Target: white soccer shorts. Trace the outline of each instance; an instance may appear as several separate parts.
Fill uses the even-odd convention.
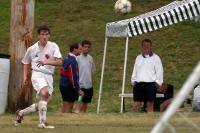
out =
[[[41,72],[33,71],[32,70],[32,75],[31,79],[33,87],[36,91],[37,93],[36,97],[38,98],[39,96],[40,91],[43,87],[47,86],[49,93],[49,95],[52,95],[53,89],[53,76],[49,74],[45,74]]]

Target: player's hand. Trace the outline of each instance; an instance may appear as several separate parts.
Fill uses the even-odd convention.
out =
[[[167,88],[167,85],[163,83],[159,88],[159,90],[161,93],[165,93]]]
[[[44,66],[44,62],[42,61],[38,61],[37,63],[37,67]]]
[[[43,66],[47,64],[46,61],[38,61],[37,63],[37,67]]]
[[[84,92],[81,90],[78,91],[79,95],[84,96]]]
[[[51,61],[50,60],[47,60],[43,61],[38,61],[37,63],[37,67],[43,66],[46,65],[50,65],[51,63]]]

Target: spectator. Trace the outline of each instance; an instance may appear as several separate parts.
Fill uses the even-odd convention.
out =
[[[79,95],[83,95],[84,94],[81,90],[79,86],[79,71],[78,64],[76,59],[78,55],[79,55],[81,51],[81,46],[79,45],[81,44],[75,43],[70,46],[70,53],[65,58],[63,62],[63,65],[61,69],[60,89],[60,90],[62,97],[63,103],[62,112],[71,113],[74,105],[74,103],[78,98]]]
[[[156,97],[154,101],[154,111],[162,111],[166,110],[169,105],[172,102],[174,93],[174,89],[173,85],[169,84],[163,83],[160,88],[157,89],[157,94],[158,94],[162,95],[163,93],[163,97]],[[146,102],[145,102],[141,110],[142,111],[146,111]]]
[[[147,112],[153,112],[154,100],[156,95],[156,91],[158,87],[162,85],[163,81],[163,69],[161,61],[158,55],[154,54],[152,50],[152,44],[151,40],[147,39],[144,39],[141,44],[142,48],[142,53],[137,56],[133,70],[132,76],[131,78],[131,82],[134,87],[133,88],[133,111],[137,111],[136,112],[140,110],[141,102],[143,101],[147,101]]]
[[[76,111],[77,113],[81,112],[85,113],[87,110],[87,104],[91,102],[93,94],[92,76],[92,75],[95,70],[95,65],[92,56],[88,54],[91,50],[91,47],[92,43],[90,41],[86,40],[85,40],[81,42],[82,47],[82,51],[81,55],[78,56],[77,59],[80,74],[79,83],[81,89],[84,93],[84,96],[82,100],[82,103],[77,104],[77,108]]]
[[[158,98],[157,97],[154,101],[154,110],[157,111],[162,111],[166,110],[169,105],[170,104],[171,104],[173,97],[174,93],[174,89],[173,85],[165,83],[162,84],[162,85],[157,91],[158,94],[164,94],[164,97]]]

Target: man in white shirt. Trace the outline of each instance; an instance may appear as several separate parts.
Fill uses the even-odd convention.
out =
[[[136,112],[140,110],[141,102],[147,102],[147,112],[153,112],[154,99],[155,99],[157,88],[162,85],[163,81],[163,68],[162,63],[159,57],[159,56],[152,52],[152,44],[151,40],[147,39],[144,39],[142,42],[141,47],[142,45],[142,53],[137,56],[133,70],[132,76],[131,78],[131,82],[133,86],[133,111],[137,111]]]
[[[194,95],[193,93],[194,97],[193,95],[194,105],[193,104],[194,107],[194,111],[199,112],[200,112],[200,85],[197,85],[194,90]]]
[[[29,114],[29,113],[39,111],[39,122],[38,127],[41,128],[54,128],[53,126],[49,126],[46,124],[46,120],[47,106],[49,99],[52,94],[53,90],[53,77],[55,66],[60,66],[62,63],[62,56],[59,49],[58,45],[56,43],[48,41],[50,36],[50,29],[45,25],[41,25],[38,29],[38,35],[39,41],[30,47],[28,49],[22,61],[23,65],[23,81],[25,86],[28,82],[27,77],[28,69],[28,65],[31,64],[32,71],[32,75],[31,79],[33,87],[36,91],[37,92],[37,96],[35,97],[39,98],[39,102],[35,103],[28,107],[24,109],[16,111],[16,118],[15,125],[17,126],[22,122],[23,118],[23,116]]]
[[[81,112],[85,113],[87,110],[87,104],[91,102],[93,94],[92,76],[94,71],[95,71],[95,65],[92,56],[88,54],[91,50],[91,46],[92,44],[89,40],[85,40],[81,42],[82,47],[82,51],[81,55],[78,56],[77,59],[78,64],[79,68],[79,84],[81,89],[84,93],[83,99],[81,104],[77,105],[76,112]]]

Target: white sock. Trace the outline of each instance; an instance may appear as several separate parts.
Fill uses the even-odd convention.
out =
[[[46,121],[47,105],[47,101],[40,100],[38,104],[38,106],[39,112],[38,110],[39,114],[39,119],[40,123],[45,123]]]
[[[33,112],[36,112],[37,111],[36,107],[37,109],[36,104],[33,104],[28,107],[20,111],[19,114],[19,115],[23,116],[21,115],[26,115]]]

